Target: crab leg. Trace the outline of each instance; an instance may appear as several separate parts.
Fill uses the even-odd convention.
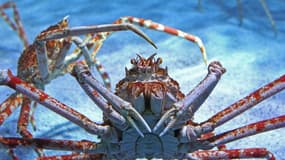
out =
[[[84,154],[76,153],[74,154],[68,155],[52,156],[48,156],[36,158],[36,160],[72,160],[74,159],[79,160],[83,160],[92,159],[90,160],[102,159],[102,156],[104,155],[100,154]]]
[[[95,153],[102,152],[103,149],[104,151],[104,146],[102,146],[93,142],[85,140],[80,141],[68,140],[61,140],[47,139],[37,138],[29,139],[25,138],[9,137],[0,137],[0,143],[11,148],[14,148],[18,146],[32,146],[41,148],[54,150],[71,151],[83,152],[88,153],[88,152]]]
[[[206,99],[212,91],[220,79],[220,78],[225,71],[225,70],[219,62],[211,62],[208,68],[208,73],[204,80],[199,83],[184,99],[173,104],[173,107],[165,113],[159,121],[154,128],[154,132],[158,131],[158,129],[162,127],[167,120],[170,120],[164,129],[160,134],[160,136],[163,136],[169,129],[173,127],[178,123],[182,121],[187,121],[192,118],[194,114]]]
[[[106,87],[109,89],[111,88],[110,79],[108,75],[105,71],[102,65],[99,60],[95,58],[92,61],[88,48],[86,44],[83,40],[78,37],[72,37],[73,40],[75,44],[76,44],[83,54],[83,55],[88,66],[91,68],[93,65],[94,64],[97,70],[100,74]]]
[[[234,103],[222,111],[218,113],[206,121],[200,124],[201,128],[199,132],[205,133],[213,130],[217,127],[237,116],[247,110],[259,103],[263,100],[285,89],[285,75],[284,75],[279,78],[273,81],[258,89],[252,93],[240,100]]]
[[[121,113],[123,117],[125,117],[128,121],[136,130],[143,138],[143,134],[142,132],[138,127],[134,120],[134,119],[139,122],[146,128],[148,132],[152,132],[149,126],[145,120],[144,119],[129,102],[125,101],[119,97],[114,94],[110,91],[104,87],[92,76],[87,67],[79,63],[75,65],[74,69],[73,74],[77,74],[77,77],[82,81],[88,84],[92,87],[99,93],[110,103],[114,106],[117,111]]]
[[[82,52],[86,62],[87,63],[89,67],[93,66],[93,63],[91,58],[87,47],[81,38],[79,37],[73,36],[75,37],[72,37],[73,42],[74,42],[81,51]]]
[[[19,93],[14,93],[0,105],[1,112],[0,113],[0,125],[4,122],[7,117],[19,106],[21,105],[21,109],[17,127],[17,131],[19,132],[21,136],[27,138],[31,138],[33,137],[31,133],[27,130],[27,127],[30,115],[30,100],[26,97]],[[43,155],[42,151],[40,149],[36,149],[36,151],[39,155]]]
[[[270,160],[275,160],[275,158],[273,154],[266,149],[264,148],[248,148],[246,149],[240,149],[226,150],[220,151],[222,150],[216,150],[200,151],[196,151],[192,153],[187,154],[182,158],[193,159],[223,159],[242,158],[266,158]]]
[[[105,87],[110,90],[111,88],[111,82],[109,76],[102,65],[102,64],[99,60],[98,58],[94,58],[94,61],[93,59],[96,68],[97,70],[101,76],[103,80]]]
[[[55,62],[56,66],[55,64],[55,70],[61,71],[64,66],[65,68],[65,59],[67,55],[69,48],[70,50],[71,43],[69,43],[65,41],[64,40],[63,47],[61,49],[61,53],[59,53],[59,56],[57,60],[56,58],[56,64]]]
[[[59,29],[54,32],[48,32],[45,34],[43,34],[37,38],[37,41],[46,41],[55,39],[64,38],[70,36],[77,36],[92,33],[104,32],[117,31],[126,30],[130,30],[134,32],[140,36],[156,48],[157,48],[150,38],[141,31],[134,26],[130,24],[104,24],[106,25],[87,26],[76,27],[64,29]]]
[[[19,117],[17,129],[20,134],[25,138],[32,138],[32,134],[27,130],[28,122],[29,122],[30,106],[31,102],[28,98],[24,96],[23,98],[23,102],[21,106],[20,116]]]
[[[259,0],[261,5],[262,5],[263,8],[266,14],[266,15],[268,18],[271,24],[272,28],[274,31],[275,35],[277,35],[277,31],[275,22],[271,14],[267,4],[265,0]]]
[[[95,66],[100,75],[101,76],[106,87],[106,88],[110,89],[111,87],[111,83],[110,78],[108,74],[105,70],[102,64],[98,59],[99,58],[95,58],[97,53],[101,47],[102,45],[102,41],[98,42],[100,41],[92,42],[91,44],[90,40],[92,37],[89,33],[84,40],[83,43],[85,43],[88,49],[94,48],[91,54],[89,54],[93,59],[93,64],[95,64]],[[76,48],[72,53],[72,54],[66,57],[66,61],[65,64],[69,64],[76,61],[81,55],[82,52],[83,51],[78,48]],[[74,68],[69,66],[68,66],[68,68]],[[71,70],[73,69],[69,69],[67,70]]]
[[[116,110],[114,110],[112,106],[106,102],[105,101],[103,98],[102,99],[96,90],[95,90],[89,85],[85,82],[80,79],[79,75],[78,75],[75,73],[74,75],[76,78],[81,87],[82,87],[87,94],[94,102],[103,112],[105,116],[106,116],[114,123],[116,127],[122,129],[120,130],[124,130],[128,125],[127,122],[124,117],[119,114]]]
[[[27,138],[33,138],[33,136],[27,129],[28,124],[30,115],[30,108],[31,100],[28,98],[24,96],[23,98],[23,102],[21,106],[21,109],[19,118],[17,127],[17,131],[19,132],[22,137]],[[42,150],[37,148],[35,150],[39,156],[43,156],[44,154]]]
[[[22,100],[23,96],[22,94],[15,93],[11,95],[1,104],[0,105],[0,125],[2,125],[2,124],[8,116],[10,116],[13,111],[20,105],[22,104],[23,98]]]
[[[25,48],[27,48],[29,44],[27,38],[27,37],[24,31],[20,18],[16,5],[14,2],[6,2],[0,6],[0,12],[1,16],[12,29],[17,32],[20,38],[23,43]],[[4,9],[9,9],[7,8],[11,8],[13,9],[14,19],[16,24],[15,25],[12,21],[4,11]]]
[[[122,17],[121,20],[125,23],[132,23],[143,27],[160,31],[177,36],[193,42],[197,44],[200,49],[201,53],[203,57],[204,62],[207,64],[207,60],[206,51],[202,41],[199,37],[192,35],[177,29],[167,26],[154,22],[150,21],[152,20],[147,20],[140,18],[132,17],[128,16],[126,17]]]
[[[62,58],[58,60],[56,67],[60,69],[63,68],[63,70],[62,74],[69,73],[71,72],[74,65],[74,62],[78,60],[83,53],[84,56],[86,61],[89,66],[95,65],[96,68],[102,78],[105,85],[109,90],[111,88],[111,84],[109,75],[108,74],[104,69],[104,68],[98,59],[94,57],[92,61],[90,54],[91,55],[88,50],[93,44],[90,45],[89,42],[86,46],[86,43],[90,37],[91,36],[87,36],[83,42],[79,37],[74,37],[72,38],[74,43],[78,46],[72,54],[70,55],[65,56],[64,54],[60,54]],[[65,65],[64,66],[64,67],[61,66]],[[64,58],[64,62],[63,60]]]
[[[217,145],[228,143],[235,140],[240,139],[245,137],[272,130],[277,129],[283,127],[285,127],[285,115],[284,115],[282,116],[281,116],[265,120],[254,123],[235,129],[219,134],[208,139],[205,139],[205,141],[209,142],[209,145],[212,146],[219,146]]]
[[[36,101],[41,104],[53,111],[59,114],[67,119],[83,128],[89,132],[93,134],[100,135],[104,135],[108,133],[110,129],[110,127],[105,125],[106,126],[100,125],[92,121],[85,116],[75,110],[71,108],[51,97],[42,91],[32,86],[18,78],[12,75],[11,71],[9,70],[3,70],[1,71],[0,72],[0,85],[6,85],[18,91],[19,92],[24,94],[33,100]]]
[[[41,78],[44,82],[45,83],[47,83],[49,80],[50,75],[49,73],[48,64],[47,49],[45,43],[42,41],[36,41],[35,43],[37,56],[37,60],[39,71]]]
[[[197,44],[200,50],[204,61],[206,65],[207,63],[207,57],[206,50],[202,41],[199,37],[192,35],[177,29],[158,23],[154,22],[150,20],[146,20],[142,18],[133,17],[129,16],[125,16],[127,17],[122,17],[112,23],[115,24],[132,24],[144,27],[148,29],[152,29],[158,31],[164,32],[172,35],[180,37],[189,41],[193,42]],[[102,45],[102,41],[103,41],[113,32],[103,32],[96,34],[93,39],[93,40],[95,43],[97,42],[101,43],[98,45]],[[95,53],[94,56],[96,53],[96,51],[93,53]],[[100,46],[96,46],[99,47],[100,49]]]
[[[47,49],[45,43],[40,41],[36,41],[35,43],[37,56],[37,62],[39,70],[39,72],[43,82],[46,84],[47,83],[56,77],[62,72],[64,66],[65,67],[66,67],[64,61],[65,63],[65,58],[69,49],[71,45],[71,44],[66,41],[64,41],[63,46],[60,51],[59,56],[55,63],[55,67],[51,73],[49,70],[48,64]]]

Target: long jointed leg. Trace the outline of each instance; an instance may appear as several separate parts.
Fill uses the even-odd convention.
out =
[[[110,78],[108,74],[104,68],[102,64],[99,60],[98,58],[94,58],[94,61],[93,59],[96,68],[99,73],[101,76],[103,80],[103,82],[106,88],[110,90],[111,88],[111,82]]]
[[[127,16],[126,17],[122,17],[119,19],[113,22],[115,24],[132,24],[144,27],[150,29],[163,32],[176,36],[183,38],[189,41],[193,42],[197,44],[200,50],[204,61],[206,65],[207,63],[207,57],[205,48],[203,43],[201,39],[198,37],[182,31],[165,25],[151,21],[152,20],[147,20],[140,18],[139,18]],[[101,44],[102,46],[102,41],[103,41],[113,32],[103,32],[95,35],[93,40],[95,43],[97,42]]]
[[[88,54],[92,56],[90,56],[93,60],[93,64],[95,64],[95,66],[101,77],[106,88],[111,89],[111,82],[110,77],[106,71],[105,70],[102,64],[98,59],[96,56],[97,53],[100,49],[102,45],[102,41],[91,41],[92,36],[91,34],[87,34],[83,42],[87,46],[88,50],[93,50],[91,54]],[[71,64],[67,67],[67,71],[68,69],[70,73],[73,67],[73,64],[70,63],[72,63],[76,61],[80,57],[82,53],[82,48],[81,50],[78,46],[71,54],[66,57],[66,63],[64,64]]]
[[[145,20],[141,18],[132,17],[128,16],[129,17],[123,17],[120,19],[124,22],[122,23],[131,23],[142,26],[147,28],[152,29],[159,31],[160,31],[177,36],[193,42],[197,44],[202,54],[205,64],[207,64],[207,60],[206,51],[204,45],[202,41],[199,37],[192,35],[177,29],[167,26],[154,22],[153,22],[150,20]]]
[[[28,139],[24,138],[8,137],[0,137],[0,143],[10,148],[14,148],[18,146],[32,146],[34,147],[47,149],[65,151],[71,151],[87,153],[92,153],[90,154],[98,153],[102,153],[104,150],[104,146],[99,145],[94,142],[89,141],[85,140],[80,141],[66,140],[62,140],[44,139],[38,138]]]
[[[86,93],[93,101],[103,112],[104,116],[105,116],[118,128],[122,130],[123,130],[128,126],[127,122],[124,117],[119,114],[116,110],[101,97],[97,91],[93,89],[90,85],[85,82],[81,80],[80,75],[76,73],[73,73],[81,87],[83,88]]]
[[[230,143],[228,142],[234,141],[238,139],[253,135],[264,132],[276,129],[283,127],[285,127],[285,115],[281,116],[265,120],[254,123],[235,129],[219,134],[208,139],[205,139],[205,141],[209,142],[209,145],[212,146],[217,146],[221,144]]]
[[[21,109],[17,127],[17,131],[22,137],[27,138],[31,138],[33,137],[31,133],[27,130],[27,126],[29,121],[30,113],[30,100],[22,94],[18,93],[14,93],[0,105],[0,111],[1,109],[0,116],[0,125],[4,122],[6,118],[8,118],[11,113],[19,106],[21,106]],[[39,156],[43,156],[43,152],[39,149],[35,149]],[[13,155],[12,149],[10,154],[13,157],[12,153]]]
[[[187,154],[182,158],[191,159],[223,159],[242,158],[266,158],[270,160],[275,160],[275,157],[269,151],[264,148],[245,148],[247,149],[242,149],[224,150],[218,150],[202,151],[198,151],[191,153]]]
[[[151,39],[140,30],[138,29],[134,26],[130,24],[104,24],[106,25],[87,26],[76,27],[70,28],[60,29],[56,30],[53,32],[46,32],[45,34],[41,34],[38,38],[37,36],[37,41],[44,41],[56,39],[63,38],[70,36],[78,36],[92,33],[107,32],[121,31],[126,30],[130,30],[134,32],[140,36],[148,42],[154,47],[157,48],[156,46]]]
[[[77,46],[81,51],[84,57],[87,64],[91,69],[93,65],[93,62],[89,53],[89,51],[87,47],[83,41],[80,37],[75,36],[71,38],[73,39],[72,40]]]
[[[81,81],[86,83],[96,90],[99,93],[120,113],[123,117],[127,119],[127,120],[136,130],[142,137],[143,135],[142,131],[137,127],[136,121],[141,123],[145,129],[149,132],[151,132],[151,130],[149,126],[145,120],[144,119],[129,102],[125,101],[111,92],[100,84],[91,74],[87,67],[79,63],[74,67],[74,69],[73,74],[77,74],[77,76],[80,80]]]
[[[165,122],[169,120],[168,124],[166,126],[162,132],[161,131],[160,136],[163,136],[170,128],[174,127],[177,123],[182,122],[180,121],[185,122],[191,119],[194,114],[206,99],[212,91],[218,82],[221,76],[225,71],[225,70],[221,65],[220,63],[216,62],[211,62],[208,68],[208,73],[204,80],[199,83],[184,99],[173,104],[172,108],[165,113],[159,121],[154,128],[154,132],[156,132],[163,126]]]
[[[262,5],[263,8],[266,14],[266,15],[268,18],[271,24],[273,30],[276,36],[277,32],[277,30],[275,22],[271,14],[267,4],[265,0],[259,0],[261,5]]]
[[[20,38],[23,43],[25,48],[27,48],[29,44],[28,43],[27,37],[24,31],[24,29],[22,25],[18,11],[15,3],[13,2],[7,2],[1,5],[0,6],[0,14],[1,16],[15,32],[17,32]],[[6,9],[8,9],[11,8],[13,9],[13,18],[15,22],[14,24],[11,19],[9,17],[4,11]]]
[[[68,155],[52,156],[41,157],[36,159],[37,160],[97,160],[102,159],[103,155],[101,154],[84,154],[76,153],[74,154]]]
[[[17,127],[17,131],[19,132],[22,137],[27,138],[33,138],[32,134],[29,132],[27,128],[30,116],[30,107],[31,101],[28,97],[24,96],[23,98],[23,102],[21,106],[21,109],[19,118]],[[42,150],[38,148],[35,149],[35,150],[39,156],[43,156],[44,154]]]
[[[39,103],[53,111],[59,114],[67,119],[83,128],[89,132],[93,134],[100,135],[102,136],[108,133],[110,129],[110,127],[105,125],[104,126],[96,123],[92,121],[85,116],[75,110],[71,108],[51,97],[42,91],[32,86],[18,78],[13,75],[12,74],[10,70],[3,70],[1,71],[0,72],[0,85],[6,85],[25,95],[31,99],[38,102]]]
[[[0,125],[2,125],[2,124],[6,119],[7,118],[8,118],[15,109],[22,104],[23,99],[23,95],[21,94],[15,93],[11,95],[1,104],[0,105]]]
[[[85,61],[91,70],[94,64],[97,70],[101,76],[103,80],[105,87],[109,89],[111,88],[111,85],[109,76],[98,59],[95,58],[95,56],[92,60],[88,48],[85,42],[78,37],[72,37],[73,40],[75,44],[76,44],[83,55],[85,59]],[[66,63],[64,64],[68,64],[70,63]]]
[[[209,132],[213,130],[215,128],[232,119],[247,110],[264,100],[277,93],[285,89],[285,75],[284,75],[279,78],[258,89],[252,93],[240,100],[234,103],[222,111],[218,113],[206,121],[200,124],[203,133]]]
[[[204,144],[210,148],[231,142],[242,138],[260,133],[276,129],[283,127],[285,127],[285,115],[281,116],[265,120],[254,123],[235,129],[225,132],[209,138],[201,140],[202,144]],[[211,155],[210,158],[225,158],[221,156],[229,156],[226,158],[262,158],[275,159],[273,155],[268,151],[265,149],[241,149],[237,150],[225,150],[225,152],[219,151],[205,151],[205,153]],[[198,154],[194,152],[193,155],[199,157],[199,154]]]

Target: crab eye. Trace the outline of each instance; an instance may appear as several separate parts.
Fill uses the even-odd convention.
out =
[[[157,64],[162,64],[162,58],[158,58],[157,60]]]

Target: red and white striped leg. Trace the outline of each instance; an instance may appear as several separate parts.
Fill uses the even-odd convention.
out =
[[[208,139],[215,136],[215,133],[214,132],[210,132],[208,133],[202,134],[200,138],[200,140],[203,140]],[[220,150],[226,150],[226,145],[225,144],[221,144],[217,146],[217,149]]]
[[[27,97],[24,96],[23,98],[23,102],[21,106],[21,109],[19,118],[18,123],[17,130],[22,137],[25,138],[33,138],[33,135],[27,130],[28,122],[29,124],[30,112],[31,107],[30,109],[31,100]],[[42,150],[38,148],[35,149],[35,150],[39,156],[43,156],[44,154]]]
[[[219,134],[208,139],[205,139],[205,141],[209,142],[209,145],[212,146],[217,146],[219,145],[228,143],[232,141],[238,140],[238,139],[253,135],[267,131],[273,130],[276,129],[283,127],[285,127],[285,115],[284,115],[282,116],[281,116],[265,120],[254,123],[235,129]]]
[[[1,5],[0,6],[0,15],[6,22],[19,36],[19,37],[23,43],[25,48],[27,48],[29,44],[27,38],[26,34],[23,27],[16,5],[14,2],[7,2]],[[15,22],[14,24],[11,19],[9,17],[4,11],[6,9],[8,9],[11,8],[13,9],[13,18]]]
[[[23,81],[17,77],[12,74],[10,70],[0,70],[0,85],[6,85],[30,98],[31,99],[38,102],[39,103],[67,119],[83,128],[89,132],[96,135],[103,135],[107,134],[110,130],[110,126],[97,124],[97,123],[90,120],[90,119],[68,106],[51,97],[39,89],[36,88],[32,85]]]
[[[35,138],[29,139],[13,137],[0,137],[0,143],[10,148],[14,148],[18,146],[31,146],[39,148],[49,149],[54,150],[69,151],[82,152],[86,153],[90,152],[94,153],[97,148],[98,145],[94,142],[89,141],[85,140],[80,141],[66,140],[61,140],[45,139]]]
[[[17,129],[20,135],[25,138],[31,138],[33,137],[31,133],[27,130],[27,126],[29,121],[30,111],[30,105],[31,101],[26,97],[21,94],[17,93],[14,93],[8,98],[0,105],[1,110],[0,115],[0,125],[4,122],[6,118],[8,118],[17,107],[21,105],[21,109],[19,118],[18,123]],[[12,149],[8,149],[8,152],[11,156],[13,160],[14,158],[13,151]],[[44,154],[43,153],[40,149],[36,149],[36,151],[40,156]]]
[[[219,150],[201,151],[197,151],[186,155],[185,158],[194,159],[223,159],[242,158],[266,158],[269,160],[275,160],[275,158],[273,154],[266,149],[264,148],[249,148],[245,149],[241,149],[225,150]]]
[[[219,112],[206,121],[201,123],[199,126],[203,128],[203,133],[211,132],[213,130],[217,127],[232,119],[247,110],[264,100],[281,91],[285,89],[285,75],[282,75],[282,76],[275,80],[258,89],[247,96],[236,102],[231,105],[225,109],[223,111]]]
[[[107,89],[111,89],[111,82],[109,74],[107,73],[102,64],[99,60],[98,58],[94,58],[94,63],[97,70],[102,78],[104,84]]]
[[[26,97],[24,95],[23,100],[23,102],[21,106],[21,109],[19,118],[18,122],[17,129],[20,134],[21,135],[25,138],[30,138],[34,137],[32,135],[27,129],[29,119],[30,109],[31,100],[30,100]]]
[[[0,5],[0,15],[13,30],[17,33],[25,48],[27,48],[29,44],[28,41],[26,34],[24,30],[24,28],[22,24],[18,10],[16,4],[12,1],[8,1],[10,2],[5,2],[4,4]],[[5,12],[5,10],[10,9],[10,7],[13,11],[13,17],[14,23],[11,19]],[[32,114],[30,117],[31,122],[34,128],[34,124],[33,120],[34,118]],[[1,121],[0,123],[1,125]],[[11,107],[12,109],[12,106]]]
[[[23,100],[23,95],[21,94],[15,93],[11,95],[5,100],[5,101],[0,104],[0,125],[2,125],[2,124],[6,119],[7,118],[9,117],[16,108],[22,104]]]
[[[204,61],[206,65],[207,63],[207,59],[206,50],[202,41],[199,37],[195,36],[177,29],[158,23],[154,22],[150,20],[146,20],[142,18],[133,17],[129,16],[125,16],[127,17],[122,17],[112,23],[116,24],[129,23],[150,29],[163,32],[176,36],[180,37],[189,41],[193,42],[197,44],[200,50]],[[99,33],[94,36],[93,41],[94,41],[100,45],[102,45],[102,41],[103,41],[113,32],[101,32],[103,33]],[[97,52],[93,52],[96,53],[93,55],[94,57]]]
[[[84,154],[77,153],[69,155],[54,156],[40,157],[35,160],[85,160],[89,159],[93,160],[102,159],[103,155],[101,154]]]

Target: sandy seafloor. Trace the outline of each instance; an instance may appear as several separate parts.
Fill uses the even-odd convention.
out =
[[[58,21],[66,15],[70,15],[70,26],[91,25],[110,23],[122,16],[130,15],[145,18],[175,27],[198,36],[202,39],[207,50],[209,62],[217,59],[223,64],[227,71],[211,95],[195,115],[195,121],[200,122],[204,120],[263,85],[285,74],[285,53],[284,49],[285,33],[285,0],[266,1],[276,22],[278,32],[276,37],[263,9],[258,0],[243,1],[243,26],[239,25],[237,4],[235,0],[222,1],[214,0],[202,0],[202,10],[197,10],[197,1],[127,1],[101,1],[97,0],[71,1],[16,1],[30,42],[32,42],[35,36],[42,30]],[[107,40],[98,54],[98,59],[102,62],[112,79],[113,86],[124,77],[124,67],[129,64],[129,60],[139,53],[144,56],[148,56],[156,52],[164,61],[163,65],[168,66],[169,74],[180,83],[182,92],[187,93],[207,74],[207,69],[202,59],[197,46],[182,39],[159,32],[143,29],[153,40],[159,49],[155,50],[139,37],[130,32],[119,32],[114,34]],[[85,139],[97,141],[96,136],[90,134],[51,111],[39,105],[35,114],[37,131],[31,133],[36,137],[47,137],[53,139],[67,139],[80,140]],[[46,87],[46,92],[79,111],[95,121],[100,122],[102,117],[99,109],[88,98],[76,82],[69,74],[54,80]],[[261,103],[220,127],[215,131],[218,133],[257,121],[285,114],[285,93],[284,91]],[[273,152],[278,159],[285,159],[285,129],[276,130],[245,138],[228,144],[228,148],[264,147]],[[17,36],[1,19],[0,21],[1,30],[0,35],[1,40],[0,47],[0,69],[10,68],[15,74],[18,59],[23,47]],[[0,127],[0,136],[19,136],[16,132],[16,125],[19,113],[19,107]],[[31,159],[36,156],[33,150],[27,147],[17,147],[16,152],[21,159]],[[0,101],[4,100],[14,91],[4,86],[0,86]],[[0,152],[0,159],[9,159],[2,146]],[[51,151],[46,150],[47,155],[63,154],[65,152]]]

